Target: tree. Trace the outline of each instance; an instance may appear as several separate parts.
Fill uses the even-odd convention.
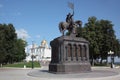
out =
[[[97,42],[99,38],[98,35],[99,33],[97,29],[99,28],[97,27],[98,23],[97,18],[93,16],[93,17],[88,18],[88,24],[87,22],[83,28],[82,32],[82,36],[88,40],[90,44],[89,46],[90,56],[91,61],[93,64],[94,59],[98,58],[97,54],[98,56],[100,53],[99,49],[98,42]]]
[[[108,51],[113,50],[111,51],[115,51],[113,49],[115,48],[113,47],[117,45],[114,45],[116,38],[115,33],[114,35],[113,25],[111,21],[105,20],[100,20],[99,23],[99,27],[101,27],[101,31],[103,38],[102,36],[101,43],[100,48],[101,46],[100,50],[101,56],[101,64],[103,59],[107,59],[108,53]]]
[[[25,59],[26,55],[25,50],[25,48],[27,44],[27,42],[21,39],[17,39],[16,46],[16,52],[14,61],[17,62],[21,61],[21,60]]]
[[[108,20],[102,20],[104,19],[98,20],[97,19],[97,18],[93,16],[94,17],[90,17],[89,16],[88,21],[84,26],[82,29],[82,37],[86,38],[89,42],[90,43],[89,48],[90,54],[90,58],[92,61],[92,63],[94,59],[101,58],[101,64],[103,59],[107,59],[108,53],[108,51],[112,50],[113,51],[116,53],[118,52],[119,49],[120,51],[120,46],[119,42],[116,38],[114,31],[112,22]],[[117,53],[116,55],[118,55]]]
[[[20,61],[24,59],[26,55],[25,52],[25,48],[26,42],[20,39],[17,39],[17,35],[16,35],[14,26],[11,24],[5,25],[7,24],[0,24],[0,63],[11,63]]]
[[[5,25],[6,27],[4,31],[6,32],[4,32],[5,36],[4,35],[5,39],[4,38],[5,42],[5,47],[4,47],[6,51],[6,58],[5,62],[13,63],[14,55],[16,53],[15,48],[15,43],[17,40],[17,35],[16,35],[14,26],[11,24],[7,24],[9,25]]]
[[[6,51],[4,47],[5,46],[4,43],[4,35],[5,37],[4,32],[5,26],[4,28],[2,24],[0,24],[0,64],[3,63],[4,59],[5,60]]]
[[[117,39],[116,44],[118,45],[116,47],[118,48],[117,55],[119,58],[120,56],[120,39]]]

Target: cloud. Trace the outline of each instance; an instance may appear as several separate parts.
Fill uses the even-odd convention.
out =
[[[16,31],[18,38],[26,39],[31,37],[29,35],[28,33],[25,29],[18,29],[20,30],[16,30]]]

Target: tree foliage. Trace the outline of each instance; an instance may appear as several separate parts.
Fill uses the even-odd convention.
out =
[[[17,39],[16,46],[16,51],[17,53],[15,55],[15,60],[14,61],[18,62],[24,59],[25,59],[26,55],[25,52],[25,48],[27,44],[26,41],[25,41],[21,39]]]
[[[87,39],[90,43],[89,47],[90,49],[89,48],[90,52],[90,59],[93,59],[91,60],[101,58],[101,63],[103,59],[107,59],[108,53],[108,51],[113,50],[111,51],[115,51],[114,52],[117,57],[119,55],[118,51],[120,51],[120,43],[118,39],[116,39],[115,32],[113,28],[113,25],[111,21],[107,20],[102,20],[104,19],[98,20],[97,19],[97,18],[93,16],[94,17],[90,17],[88,18],[88,22],[86,23],[82,29],[82,34],[81,36]]]
[[[15,60],[19,58],[21,61],[24,57],[25,59],[25,53],[24,50],[25,46],[22,42],[24,41],[19,41],[19,39],[17,39],[17,35],[16,35],[14,26],[11,24],[5,25],[7,24],[0,24],[0,63],[12,63],[20,60]],[[21,51],[23,52],[20,52]]]

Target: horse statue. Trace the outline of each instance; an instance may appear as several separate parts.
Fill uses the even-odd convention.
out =
[[[77,27],[81,27],[82,25],[82,21],[78,20],[74,22],[73,23],[73,24],[66,22],[60,22],[59,25],[59,29],[63,36],[64,36],[64,32],[67,30],[71,33],[77,34],[75,33],[77,33],[76,30]]]
[[[60,22],[59,25],[59,30],[62,34],[64,37],[64,33],[67,29],[68,31],[69,25],[69,23],[65,22]]]

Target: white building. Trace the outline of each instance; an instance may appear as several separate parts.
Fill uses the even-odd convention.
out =
[[[27,62],[32,61],[32,56],[31,58],[32,54],[34,57],[34,61],[51,61],[51,47],[49,47],[47,41],[46,40],[42,40],[40,46],[38,46],[34,43],[30,46],[31,47],[27,49],[28,56],[27,54],[26,60]]]

